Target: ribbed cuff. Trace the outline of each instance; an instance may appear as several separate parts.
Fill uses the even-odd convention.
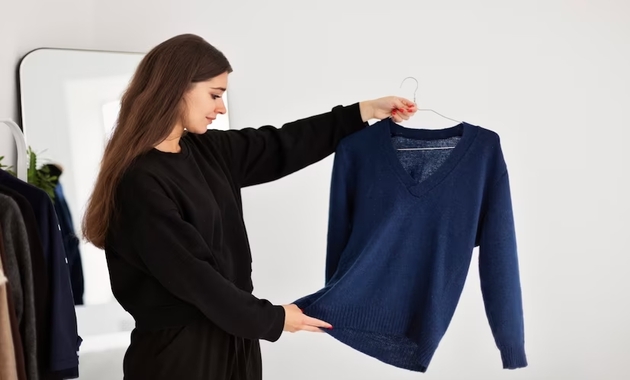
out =
[[[500,347],[501,357],[504,369],[515,369],[520,368],[527,367],[528,364],[525,351],[524,346]]]
[[[367,121],[363,122],[360,109],[360,104],[361,103],[357,102],[350,105],[343,107],[347,112],[347,118],[349,131],[348,132],[352,133],[360,130],[370,125]]]
[[[284,308],[280,305],[273,305],[272,309],[274,316],[272,323],[269,330],[260,338],[272,342],[274,342],[278,340],[282,334],[284,329],[285,319],[286,317]]]

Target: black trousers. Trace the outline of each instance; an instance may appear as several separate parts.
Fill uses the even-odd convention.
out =
[[[123,364],[124,380],[262,380],[262,370],[260,344],[259,340],[245,339],[228,334],[206,319],[201,319],[180,327],[144,331],[136,329],[131,332],[131,343],[125,355]]]

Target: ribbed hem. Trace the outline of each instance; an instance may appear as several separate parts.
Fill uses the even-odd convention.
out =
[[[504,369],[515,369],[520,368],[527,367],[528,364],[524,347],[523,345],[519,345],[521,346],[500,347],[501,357]]]
[[[422,334],[414,330],[415,323],[405,313],[393,313],[389,310],[358,308],[321,308],[316,302],[304,310],[304,314],[329,322],[334,326],[332,330],[324,329],[325,332],[341,342],[361,352],[393,366],[413,371],[426,372],[432,358],[438,346],[440,338],[434,335]]]

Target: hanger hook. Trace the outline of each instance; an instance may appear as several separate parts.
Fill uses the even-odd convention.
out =
[[[411,77],[406,77],[401,83],[400,87],[402,88],[402,87],[404,83],[407,79],[413,79],[416,83],[416,87],[414,91],[413,101],[415,105],[416,101],[416,93],[418,89],[419,85],[419,83],[417,79],[413,77],[409,76]]]

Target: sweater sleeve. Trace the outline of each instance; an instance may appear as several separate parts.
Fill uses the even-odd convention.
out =
[[[497,346],[500,350],[503,368],[508,369],[522,368],[528,365],[524,345],[524,326],[522,300],[514,221],[508,174],[506,170],[489,192],[486,212],[482,221],[479,251],[479,267],[481,288],[487,317]]]
[[[238,130],[223,131],[214,135],[221,136],[222,140],[219,147],[224,153],[231,169],[232,176],[240,187],[250,186],[273,181],[321,160],[334,152],[340,140],[344,137],[368,125],[361,118],[359,103],[348,106],[337,106],[328,112],[287,123],[280,128],[268,125],[257,128],[250,127]]]
[[[122,184],[118,200],[120,212],[118,215],[121,229],[129,237],[127,240],[151,274],[163,286],[175,296],[199,309],[205,316],[226,332],[236,336],[253,339],[278,340],[283,331],[285,316],[284,308],[278,305],[274,305],[267,300],[257,298],[250,293],[240,289],[219,272],[213,262],[213,253],[196,229],[182,218],[176,205],[164,192],[155,178],[148,174],[134,173]]]
[[[353,187],[350,181],[351,177],[348,167],[347,155],[342,141],[335,154],[332,172],[329,205],[329,214],[327,240],[326,273],[325,276],[326,282],[330,281],[337,270],[340,258],[350,236],[352,227],[351,217],[352,212]]]

